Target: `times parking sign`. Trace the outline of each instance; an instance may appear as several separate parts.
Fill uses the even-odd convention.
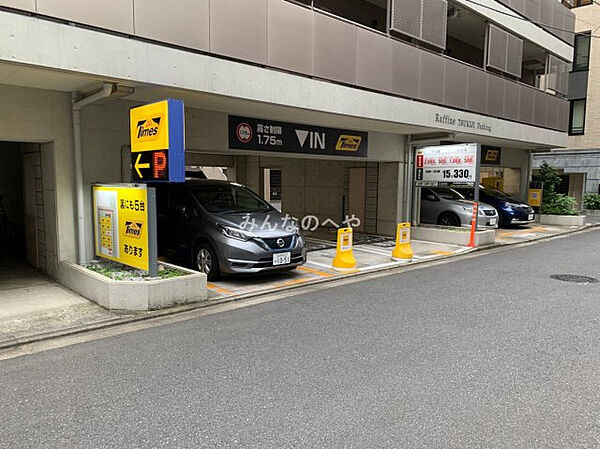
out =
[[[428,186],[437,185],[441,183],[466,184],[475,184],[477,175],[478,158],[480,153],[479,144],[460,144],[456,145],[449,145],[426,147],[417,150],[416,153],[415,165],[416,169],[415,178],[417,186]]]

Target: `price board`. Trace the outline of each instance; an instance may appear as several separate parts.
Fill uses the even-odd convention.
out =
[[[475,184],[478,176],[478,160],[480,152],[480,146],[477,144],[460,144],[456,145],[450,145],[434,146],[417,149],[415,163],[415,180],[417,186],[434,186],[442,183],[465,184]]]

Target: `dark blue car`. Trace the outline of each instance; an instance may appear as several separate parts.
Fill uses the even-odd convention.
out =
[[[528,224],[534,222],[535,215],[531,206],[524,202],[511,196],[508,194],[492,187],[480,185],[480,201],[488,204],[492,206],[498,211],[499,219],[499,226],[504,227],[515,225]],[[452,187],[461,192],[466,198],[473,199],[474,191],[472,188],[458,187]]]

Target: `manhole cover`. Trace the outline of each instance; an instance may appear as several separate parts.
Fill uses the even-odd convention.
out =
[[[598,279],[586,276],[579,275],[563,274],[556,274],[549,276],[553,279],[561,281],[583,284],[597,283]]]

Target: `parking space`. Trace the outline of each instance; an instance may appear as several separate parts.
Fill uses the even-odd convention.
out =
[[[358,273],[377,270],[382,268],[406,265],[407,262],[392,261],[391,254],[394,244],[394,240],[388,237],[360,234],[355,237],[354,254],[357,264],[356,269],[351,272],[340,272],[332,269],[332,261],[336,253],[334,233],[322,232],[307,238],[308,256],[306,264],[292,271],[256,277],[229,277],[216,282],[208,282],[209,298],[214,300],[263,292],[271,292],[283,288],[349,276]],[[413,262],[434,259],[467,252],[471,249],[461,246],[413,240],[412,245],[414,256]]]

